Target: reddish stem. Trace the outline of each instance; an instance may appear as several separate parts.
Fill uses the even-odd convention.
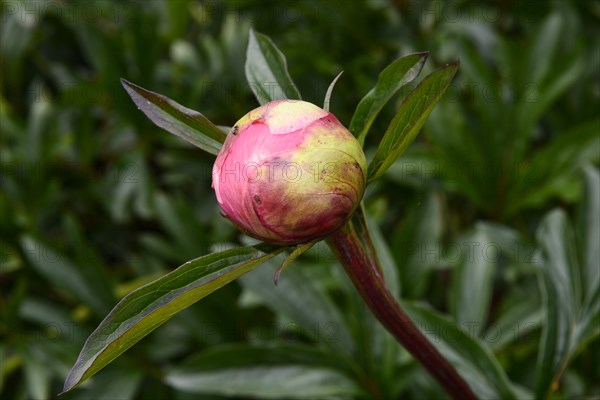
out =
[[[455,369],[439,352],[419,330],[388,290],[382,278],[375,257],[370,257],[356,231],[352,220],[342,228],[334,233],[327,239],[327,243],[341,262],[359,293],[372,312],[382,324],[430,373],[453,399],[468,400],[477,398],[465,381],[458,374]]]

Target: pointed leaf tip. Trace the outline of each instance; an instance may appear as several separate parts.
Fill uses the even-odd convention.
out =
[[[384,134],[374,157],[369,165],[368,174],[369,183],[378,178],[387,170],[412,142],[424,124],[434,107],[440,100],[452,82],[457,72],[458,60],[443,66],[424,78],[410,94],[405,98]]]
[[[422,52],[406,55],[396,60],[390,64],[380,72],[378,79],[375,85],[361,100],[357,106],[349,126],[349,130],[356,136],[361,144],[364,144],[365,138],[376,117],[388,101],[403,87],[414,80],[420,73],[428,57],[429,52]]]
[[[329,112],[330,105],[330,101],[334,87],[338,80],[344,72],[345,71],[341,71],[333,80],[329,86],[326,93],[324,100],[324,104],[323,108],[324,110]]]
[[[229,249],[204,256],[188,262],[160,278],[132,292],[120,301],[87,339],[75,364],[67,376],[62,393],[68,392],[95,374],[148,334],[179,312],[218,289],[276,256],[283,249],[261,243],[253,246]]]
[[[284,55],[269,37],[250,28],[246,54],[245,73],[247,81],[255,96],[261,105],[273,100],[288,99],[296,99],[300,100],[301,96],[290,76],[287,69],[287,62]]]

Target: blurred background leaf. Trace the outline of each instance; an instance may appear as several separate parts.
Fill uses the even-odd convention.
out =
[[[540,280],[546,306],[546,316],[540,348],[536,386],[536,397],[545,397],[549,391],[555,392],[562,375],[573,357],[590,341],[600,336],[600,282],[596,277],[600,268],[600,260],[596,258],[590,259],[588,254],[577,252],[574,233],[565,213],[561,210],[553,210],[546,215],[537,231],[537,239],[540,244],[544,265]],[[587,197],[580,212],[586,216],[585,228],[577,238],[585,243],[578,249],[590,251],[589,243],[600,236],[600,227],[597,222],[600,218],[597,197],[600,190],[600,174],[597,169],[589,167],[585,171]]]
[[[302,99],[287,70],[287,63],[285,57],[269,37],[260,33],[250,30],[245,66],[246,78],[250,87],[261,105],[271,101],[283,99]]]
[[[189,260],[246,241],[236,228],[221,216],[210,186],[213,157],[156,127],[138,110],[118,82],[121,77],[198,111],[219,127],[230,126],[258,103],[244,75],[250,27],[267,36],[285,56],[288,71],[303,99],[321,105],[332,78],[344,70],[330,99],[330,110],[348,127],[360,100],[376,85],[380,72],[399,57],[429,51],[421,77],[458,58],[460,71],[412,144],[368,190],[364,207],[370,224],[379,229],[377,244],[390,284],[428,320],[441,323],[429,333],[447,339],[440,325],[456,328],[486,354],[488,366],[502,367],[503,388],[525,399],[550,388],[551,398],[599,397],[598,332],[597,252],[600,77],[600,9],[596,1],[488,2],[425,0],[279,1],[116,1],[56,2],[18,0],[0,2],[0,398],[52,398],[58,393],[86,338],[121,297]],[[65,400],[97,398],[145,399],[150,398],[199,399],[248,398],[249,391],[218,392],[175,385],[166,377],[175,372],[203,374],[208,389],[210,379],[227,376],[218,354],[227,354],[227,360],[260,352],[268,367],[285,364],[328,389],[327,376],[342,384],[313,395],[318,398],[410,399],[443,398],[443,392],[372,318],[327,250],[318,244],[289,267],[280,279],[289,292],[272,286],[274,266],[256,270],[257,275],[219,290],[167,322],[80,388],[63,396]],[[537,379],[538,360],[546,360],[552,319],[560,316],[539,290],[555,284],[545,276],[557,260],[547,255],[562,248],[574,256],[564,267],[574,271],[570,292],[578,311],[565,357]],[[370,160],[402,101],[419,80],[402,87],[382,108],[365,138],[365,149]],[[559,228],[547,215],[560,215],[571,234],[558,230],[558,246],[549,246],[547,234]],[[289,381],[277,386],[274,374],[270,394],[284,396],[296,387]],[[192,360],[213,359],[212,367],[198,370]],[[237,372],[264,364],[238,366]],[[108,383],[119,384],[117,394]]]

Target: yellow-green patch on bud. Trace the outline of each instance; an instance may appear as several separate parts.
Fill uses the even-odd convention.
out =
[[[247,114],[234,126],[217,158],[213,171],[213,184],[220,206],[229,219],[250,235],[272,243],[295,244],[323,237],[339,228],[350,218],[363,196],[366,179],[366,159],[359,143],[345,127],[330,113],[312,104],[301,101],[282,100],[265,104]]]

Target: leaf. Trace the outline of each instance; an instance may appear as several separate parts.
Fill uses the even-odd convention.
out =
[[[329,111],[330,105],[330,99],[334,88],[337,81],[341,76],[344,72],[342,70],[334,79],[329,86],[324,99],[324,104],[323,108],[325,111]]]
[[[477,225],[474,231],[467,235],[461,243],[461,258],[454,277],[452,295],[453,313],[456,321],[463,329],[467,328],[471,334],[478,335],[487,324],[487,317],[492,295],[492,288],[495,269],[500,253],[499,245],[495,243],[486,230],[485,226]]]
[[[536,398],[545,398],[553,382],[559,375],[569,355],[571,341],[578,309],[578,303],[575,295],[581,291],[578,286],[579,280],[575,266],[572,232],[564,211],[556,208],[544,218],[536,233],[537,240],[541,249],[544,267],[541,272],[541,284],[546,310],[546,319],[542,334],[538,359],[536,385]]]
[[[69,250],[70,259],[93,288],[96,296],[104,299],[105,309],[101,316],[104,316],[111,308],[115,301],[115,298],[113,290],[114,284],[110,277],[110,273],[103,260],[91,243],[87,240],[82,226],[81,225],[82,221],[78,221],[76,217],[68,212],[64,212],[63,222],[66,236],[70,245]]]
[[[505,348],[509,345],[522,339],[529,332],[541,326],[545,316],[540,306],[539,302],[527,298],[523,298],[517,303],[511,305],[504,310],[500,317],[495,320],[490,326],[485,333],[482,334],[486,342],[497,352]]]
[[[371,182],[379,177],[393,164],[396,159],[409,145],[414,139],[435,105],[441,98],[450,84],[457,71],[459,63],[455,62],[442,67],[425,78],[408,96],[403,102],[384,135],[374,157],[369,166],[368,181]]]
[[[222,144],[225,140],[226,136],[222,131],[199,112],[189,109],[181,105],[165,96],[149,91],[122,78],[121,83],[138,108],[155,124],[161,128],[183,139],[189,143],[214,155],[218,155]]]
[[[525,87],[524,94],[519,100],[517,106],[517,123],[520,130],[524,132],[523,136],[528,137],[535,126],[535,124],[540,118],[556,100],[562,96],[567,89],[579,81],[581,76],[584,72],[588,62],[587,58],[582,52],[576,56],[569,56],[567,65],[561,69],[554,67],[553,73],[543,85],[537,85],[532,82],[528,82]],[[535,60],[538,64],[540,60]]]
[[[546,319],[539,350],[536,383],[536,398],[544,397],[553,390],[574,356],[596,337],[600,336],[600,295],[598,247],[597,241],[600,236],[600,207],[597,202],[600,197],[600,176],[594,167],[584,167],[585,187],[584,199],[579,210],[578,249],[574,240],[574,235],[566,214],[562,209],[556,209],[547,214],[537,231],[536,236],[542,255],[544,268],[540,272],[540,281],[546,309]]]
[[[431,308],[415,302],[402,302],[404,308],[419,328],[442,354],[456,367],[457,371],[467,382],[479,398],[490,398],[513,399],[517,398],[512,384],[496,358],[488,347],[462,330],[443,316]]]
[[[249,41],[246,56],[247,56],[245,67],[246,78],[251,89],[261,105],[274,100],[287,99],[301,99],[300,93],[293,82],[287,70],[287,63],[285,57],[268,36],[258,33],[251,29],[249,35]]]
[[[68,396],[66,400],[88,400],[92,398],[95,400],[128,400],[143,397],[137,393],[144,379],[144,370],[140,367],[136,368],[129,365],[125,365],[113,364],[97,377],[82,389],[62,396],[60,398]]]
[[[94,270],[86,266],[75,265],[63,254],[33,238],[26,235],[21,241],[23,251],[33,268],[46,279],[55,287],[61,289],[78,300],[88,305],[99,315],[104,315],[109,309],[114,300],[110,288],[103,285],[98,282],[94,281]]]
[[[550,68],[554,65],[553,60],[557,52],[559,43],[562,37],[563,25],[564,27],[562,16],[559,12],[554,12],[548,16],[532,41],[533,45],[529,52],[528,67],[524,70],[528,73],[525,82],[531,82],[539,85],[546,77]]]
[[[403,297],[408,298],[420,298],[423,294],[428,285],[429,279],[435,267],[443,257],[441,238],[443,231],[443,205],[439,194],[431,190],[425,197],[423,201],[421,201],[407,213],[407,217],[394,233],[393,239],[391,239],[391,248],[398,264]]]
[[[278,286],[264,284],[265,280],[270,280],[274,265],[254,271],[244,276],[240,281],[243,287],[261,298],[268,307],[275,311],[284,315],[291,320],[307,335],[314,340],[331,345],[336,348],[341,348],[345,352],[353,351],[354,345],[348,328],[342,314],[329,297],[322,282],[318,280],[311,280],[304,268],[296,268],[286,271],[286,279],[280,281]]]
[[[584,167],[585,186],[584,197],[579,211],[578,232],[579,254],[582,265],[582,295],[583,305],[581,318],[574,334],[574,351],[578,351],[587,343],[600,335],[600,248],[598,244],[600,240],[600,173],[597,168],[589,165]]]
[[[373,122],[383,107],[391,98],[396,93],[404,86],[414,80],[420,73],[428,57],[429,52],[424,52],[408,55],[397,59],[380,72],[377,83],[363,98],[359,103],[352,118],[349,129],[358,139],[362,145]]]
[[[157,280],[136,290],[121,300],[88,338],[75,364],[68,375],[64,387],[64,391],[69,391],[93,375],[148,334],[180,311],[275,256],[283,249],[259,246],[251,246],[231,249],[201,257],[188,262]]]
[[[196,217],[194,204],[172,195],[170,196],[160,192],[155,194],[154,203],[155,215],[162,228],[169,234],[167,241],[169,246],[173,248],[177,255],[176,261],[180,263],[182,259],[192,258],[198,254],[198,249],[204,249],[208,248],[208,238],[203,237],[204,226]]]
[[[600,138],[597,133],[600,122],[600,118],[594,118],[582,122],[565,131],[537,151],[529,161],[519,168],[516,179],[511,187],[510,199],[507,209],[507,214],[514,214],[520,209],[527,207],[538,207],[543,205],[547,202],[549,197],[556,196],[566,197],[567,185],[578,183],[578,172],[583,166],[593,162],[600,157]]]
[[[23,357],[24,365],[23,372],[24,372],[27,391],[29,396],[27,397],[34,399],[46,399],[50,397],[51,370],[34,354],[31,354],[32,349],[31,349],[21,351]]]
[[[600,285],[600,246],[598,245],[600,242],[600,172],[595,168],[589,165],[584,168],[585,183],[586,181],[583,202],[580,212],[579,233],[579,239],[581,242],[581,249],[583,269],[583,281],[585,284],[584,293],[588,304]]]
[[[600,336],[600,288],[597,288],[595,293],[585,310],[585,313],[576,328],[573,336],[574,338],[573,353],[576,354],[585,348],[586,344],[587,345]]]
[[[304,345],[293,345],[278,344],[269,346],[228,345],[210,349],[192,357],[182,365],[168,372],[165,377],[165,383],[181,391],[201,394],[270,399],[279,399],[283,398],[300,399],[329,398],[335,396],[350,397],[354,398],[364,394],[359,385],[331,360],[336,358],[328,352]]]

